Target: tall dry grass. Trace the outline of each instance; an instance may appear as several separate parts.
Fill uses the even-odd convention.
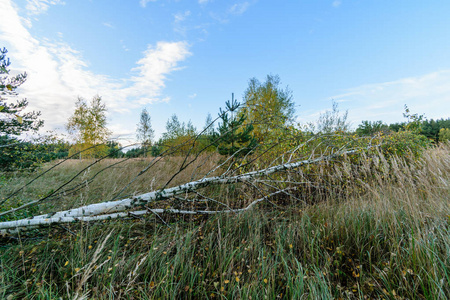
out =
[[[337,299],[448,299],[450,292],[450,145],[444,145],[426,151],[420,159],[414,160],[376,155],[343,158],[310,167],[301,172],[282,173],[270,178],[277,188],[284,188],[282,179],[298,189],[291,196],[277,197],[246,213],[211,216],[187,216],[163,215],[164,224],[155,216],[149,216],[141,219],[70,225],[64,230],[56,228],[41,230],[37,240],[20,237],[16,240],[4,240],[0,251],[1,279],[0,297],[15,299],[46,299],[82,297],[96,299]],[[236,185],[208,191],[230,204],[241,205],[254,199],[249,187],[244,185]],[[92,195],[107,191],[118,174],[119,169],[110,177],[105,176],[103,183],[89,188]],[[147,189],[150,176],[161,176],[155,185],[168,180],[167,175],[154,172],[135,189]],[[131,161],[130,168],[135,164],[140,169],[140,161]],[[180,183],[189,178],[179,176]],[[218,162],[213,160],[207,170]]]
[[[194,157],[157,157],[126,159],[106,159],[99,161],[86,159],[82,160],[66,160],[56,168],[51,167],[60,162],[49,163],[43,166],[40,172],[45,174],[24,188],[26,184],[32,181],[40,173],[11,173],[5,174],[0,182],[0,200],[10,196],[13,192],[20,191],[3,204],[2,210],[44,198],[53,193],[55,194],[41,202],[38,208],[32,208],[20,213],[16,214],[16,218],[37,214],[46,213],[78,207],[84,205],[124,198],[134,195],[180,184],[201,178],[209,172],[217,165],[218,155],[204,155],[194,160]],[[44,173],[51,168],[49,172]]]

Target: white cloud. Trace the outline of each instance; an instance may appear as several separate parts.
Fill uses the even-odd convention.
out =
[[[168,75],[172,72],[180,69],[179,63],[190,55],[189,46],[186,42],[159,42],[154,46],[149,45],[147,50],[143,52],[143,57],[136,62],[136,67],[131,70],[135,74],[130,78],[114,79],[101,74],[96,74],[88,70],[88,65],[83,59],[81,53],[62,42],[49,42],[36,39],[29,32],[10,1],[0,1],[0,39],[9,51],[8,55],[12,62],[11,68],[13,72],[28,72],[28,80],[18,89],[19,97],[29,99],[29,109],[41,111],[47,129],[62,128],[73,111],[75,101],[79,95],[90,100],[96,93],[100,95],[110,110],[110,117],[114,118],[117,113],[125,112],[142,104],[147,104],[157,101],[169,101],[168,97],[162,94]]]
[[[108,27],[112,29],[116,28],[113,26],[115,25],[113,25],[109,22],[103,22],[102,25],[106,27]]]
[[[190,99],[193,99],[197,97],[197,94],[195,93],[188,96]]]
[[[201,4],[205,4],[209,2],[209,0],[198,0],[198,3]]]
[[[140,0],[140,5],[145,8],[148,2],[154,2],[158,0]]]
[[[338,7],[343,3],[339,0],[335,0],[334,2],[333,0],[332,6],[337,8]]]
[[[237,3],[230,7],[229,9],[229,13],[236,15],[240,15],[242,14],[249,8],[250,4],[249,2],[244,2],[242,3]]]
[[[27,0],[27,3],[26,8],[29,14],[32,15],[38,15],[47,11],[50,5],[64,5],[65,3],[61,0]]]
[[[145,104],[154,102],[159,95],[160,90],[165,86],[166,75],[181,68],[178,67],[178,62],[183,60],[191,54],[188,50],[188,44],[185,42],[158,42],[156,47],[150,46],[148,48],[144,53],[144,57],[137,62],[139,66],[133,69],[133,71],[138,71],[138,76],[131,77],[131,81],[134,82],[131,87],[126,89],[132,96],[140,97],[138,104]]]
[[[362,120],[381,120],[388,123],[401,121],[405,103],[415,113],[424,114],[428,118],[446,118],[450,117],[450,74],[450,70],[445,70],[431,73],[421,76],[405,78],[389,82],[370,84],[348,89],[346,93],[330,97],[343,103],[349,110],[349,118],[358,124]]]

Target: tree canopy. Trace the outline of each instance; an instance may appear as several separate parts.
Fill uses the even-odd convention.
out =
[[[154,137],[154,131],[151,124],[151,119],[150,115],[146,109],[144,108],[141,113],[140,117],[140,121],[137,125],[137,129],[136,134],[138,140],[143,144],[147,145],[151,145]]]
[[[254,78],[250,79],[248,87],[244,94],[244,104],[240,112],[246,116],[245,124],[252,124],[254,128],[253,133],[254,137],[260,142],[272,134],[276,134],[278,129],[288,126],[294,120],[295,106],[292,92],[287,86],[284,90],[280,87],[281,83],[280,79],[278,75],[267,75],[265,82],[261,83],[258,79]]]
[[[28,105],[28,101],[26,99],[18,100],[14,103],[8,103],[6,97],[12,97],[17,96],[16,89],[26,81],[27,75],[26,73],[22,73],[15,76],[9,76],[10,71],[8,67],[10,64],[9,58],[6,58],[7,50],[4,48],[0,50],[0,134],[7,135],[19,135],[24,132],[31,131],[36,131],[43,126],[43,121],[38,119],[41,113],[39,112],[24,112],[24,111]]]
[[[231,155],[235,154],[239,156],[247,154],[250,151],[256,146],[256,141],[251,134],[254,128],[252,124],[243,125],[246,120],[246,115],[237,113],[240,106],[240,103],[234,99],[234,94],[232,94],[232,101],[226,101],[226,109],[224,110],[220,109],[219,117],[222,121],[218,126],[218,144],[217,148],[219,153],[222,155]]]
[[[109,136],[110,132],[106,126],[107,124],[106,114],[107,110],[106,105],[102,101],[101,97],[97,95],[93,97],[89,105],[84,98],[79,97],[76,103],[76,107],[73,115],[69,119],[66,127],[70,134],[73,134],[76,140],[77,146],[70,150],[73,152],[86,151],[80,157],[89,157],[103,155],[107,147],[107,145],[95,147],[88,151],[84,150],[97,145],[106,143]]]
[[[344,132],[349,130],[350,124],[347,119],[348,119],[348,110],[341,114],[338,108],[338,103],[334,101],[332,103],[332,110],[328,110],[320,114],[319,118],[315,125],[311,124],[312,129],[322,133],[328,134],[334,132]]]

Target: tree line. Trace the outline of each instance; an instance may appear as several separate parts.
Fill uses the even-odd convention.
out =
[[[0,169],[7,171],[22,169],[33,169],[39,166],[42,162],[69,157],[75,159],[109,157],[115,158],[159,156],[162,152],[166,155],[183,156],[204,152],[216,152],[225,156],[244,156],[253,151],[274,151],[274,156],[277,148],[290,147],[306,136],[320,133],[324,134],[337,133],[360,136],[395,133],[408,131],[425,137],[434,143],[450,140],[450,119],[426,120],[423,115],[412,114],[406,105],[404,116],[407,121],[388,125],[380,121],[362,121],[355,131],[351,131],[346,112],[341,113],[334,101],[332,109],[321,114],[317,122],[304,125],[295,124],[295,105],[292,91],[287,87],[282,88],[280,78],[276,75],[268,75],[263,82],[255,78],[250,79],[241,102],[232,95],[219,110],[215,118],[208,114],[203,128],[199,131],[190,121],[182,122],[175,113],[166,122],[165,131],[159,139],[155,139],[150,113],[145,107],[141,112],[135,135],[140,144],[125,152],[117,141],[110,140],[111,132],[107,127],[107,108],[99,95],[94,96],[89,102],[80,97],[76,100],[74,112],[66,124],[67,131],[73,138],[73,143],[48,135],[24,141],[23,134],[35,134],[43,125],[39,112],[23,112],[29,103],[26,98],[11,104],[5,97],[17,96],[16,89],[26,81],[27,73],[9,76],[10,60],[6,57],[7,49],[0,50]]]

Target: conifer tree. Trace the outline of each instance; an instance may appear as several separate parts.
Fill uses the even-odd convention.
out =
[[[235,154],[239,156],[247,154],[250,151],[256,146],[256,140],[252,137],[253,125],[251,124],[243,125],[247,117],[243,114],[238,114],[238,109],[241,104],[234,99],[234,94],[232,94],[232,101],[226,101],[226,110],[220,109],[219,117],[220,117],[222,121],[218,127],[218,144],[217,148],[219,153],[222,155],[231,155]]]
[[[26,73],[19,74],[10,78],[8,67],[10,65],[10,61],[6,56],[7,50],[4,48],[0,50],[0,134],[5,135],[19,135],[24,132],[29,131],[36,131],[43,125],[43,121],[38,119],[41,113],[32,111],[34,112],[23,113],[23,111],[28,105],[28,101],[25,99],[19,100],[15,103],[8,103],[4,97],[17,96],[16,89],[26,81],[27,75]]]

